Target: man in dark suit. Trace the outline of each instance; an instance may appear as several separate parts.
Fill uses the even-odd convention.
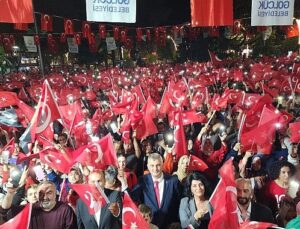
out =
[[[153,215],[152,223],[156,225],[160,228],[167,228],[167,226],[173,222],[179,222],[178,212],[180,201],[181,196],[181,192],[179,182],[177,176],[170,176],[162,172],[163,161],[161,156],[157,153],[151,153],[148,158],[148,164],[147,164],[150,174],[144,175],[140,180],[138,184],[132,189],[131,194],[134,201],[148,205],[152,209]]]
[[[121,220],[122,214],[121,215],[122,207],[122,202],[121,193],[117,191],[104,188],[104,191],[108,198],[110,202],[104,206],[94,215],[90,215],[88,208],[85,204],[81,199],[78,200],[76,209],[78,229],[82,229],[121,229],[122,225],[122,218]],[[102,171],[95,171],[90,174],[88,182],[90,184],[95,184],[96,182],[102,187],[104,187],[105,179],[104,175]]]
[[[237,210],[239,223],[241,223],[247,220],[261,222],[267,222],[274,223],[274,218],[273,218],[271,210],[267,207],[252,200],[253,196],[253,191],[251,183],[252,182],[248,179],[240,178],[236,180],[237,186],[237,202],[238,208]]]

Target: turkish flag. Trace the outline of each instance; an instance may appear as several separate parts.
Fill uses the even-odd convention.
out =
[[[248,221],[244,221],[241,225],[240,223],[239,229],[262,229],[271,228],[275,227],[273,228],[278,228],[276,224],[271,223],[267,222]]]
[[[52,168],[66,174],[68,174],[73,164],[72,159],[67,153],[68,152],[63,153],[55,148],[53,147],[49,147],[51,148],[47,148],[39,152],[40,160],[44,163],[48,165]]]
[[[54,133],[53,132],[50,127],[50,123],[56,120],[61,118],[60,112],[57,104],[53,96],[53,94],[47,80],[45,80],[43,86],[41,97],[38,104],[35,112],[31,120],[30,130],[31,138],[32,143],[35,139],[35,135],[38,134],[42,134],[46,136],[50,136]]]
[[[131,92],[130,92],[123,93],[123,95],[120,103],[116,104],[112,106],[112,109],[115,115],[122,114],[127,114],[134,106],[137,101],[137,99],[135,95],[131,94]],[[129,93],[129,96],[127,96],[128,94]]]
[[[9,156],[10,158],[15,149],[15,142],[13,137],[1,150],[1,152],[6,151],[10,152],[9,153]]]
[[[34,22],[32,0],[3,0],[2,2],[1,0],[0,15],[0,22],[15,23],[32,23]]]
[[[89,38],[91,34],[91,24],[89,22],[85,21],[83,22],[82,23],[82,34],[84,38]]]
[[[52,32],[53,30],[53,17],[47,14],[41,14],[41,30],[49,32]]]
[[[73,35],[74,33],[74,27],[73,20],[69,19],[64,19],[64,30],[66,35]]]
[[[101,209],[106,203],[105,199],[102,195],[101,193],[95,185],[85,184],[70,184],[70,187],[80,196],[81,200],[85,203],[89,210],[89,212],[92,216],[93,215]]]
[[[198,27],[203,26],[201,27],[210,26],[222,26],[233,25],[233,0],[191,0],[191,13],[192,27]]]
[[[29,123],[35,112],[34,108],[33,108],[25,103],[23,101],[19,100],[18,105],[18,109],[15,109],[17,115],[20,121],[20,123],[24,126],[22,127],[27,127]]]
[[[172,111],[177,110],[177,109],[174,105],[171,99],[171,97],[170,93],[167,89],[166,87],[165,90],[161,100],[159,112],[161,114],[166,114]]]
[[[143,117],[139,124],[137,128],[137,134],[136,134],[138,139],[142,139],[147,137],[148,136],[155,134],[158,132],[157,128],[154,122],[153,123],[153,119],[155,116],[156,110],[156,106],[155,102],[149,96],[146,102],[141,110],[143,115]]]
[[[136,86],[131,89],[131,91],[134,95],[135,93],[137,98],[138,98],[139,104],[143,104],[147,101],[146,100],[141,87],[140,84]]]
[[[291,134],[290,141],[293,143],[298,143],[300,140],[300,122],[293,122],[295,123],[291,123],[290,122],[289,127]]]
[[[78,101],[75,102],[64,106],[59,106],[62,116],[63,124],[69,131],[71,131],[71,127],[76,125],[84,121],[84,115],[80,105],[80,102]]]
[[[265,106],[262,112],[261,111],[261,116],[257,126],[253,128],[249,131],[241,135],[241,143],[243,146],[244,151],[248,150],[253,151],[258,151],[262,153],[269,154],[274,140],[276,128],[277,128],[277,124],[281,125],[280,121],[280,117],[283,115],[274,110],[270,109]]]
[[[228,98],[223,98],[218,94],[214,94],[214,98],[213,96],[211,104],[211,109],[214,110],[218,111],[222,109],[222,108],[226,108],[227,106]]]
[[[207,169],[208,169],[208,167],[206,163],[204,161],[193,155],[190,155],[188,169],[190,171],[194,171],[194,170],[198,171],[203,172]]]
[[[99,29],[99,35],[100,39],[105,39],[106,37],[106,29],[105,25],[103,25],[99,24],[98,31]]]
[[[296,73],[296,74],[300,73],[300,62],[295,63],[293,64],[292,73]]]
[[[11,106],[13,106],[17,104],[19,100],[16,93],[12,92],[2,91],[0,91],[0,108]]]
[[[126,191],[124,194],[123,204],[122,217],[122,229],[133,229],[131,228],[144,229],[149,228],[149,225],[145,220],[138,209],[135,204],[130,197]]]
[[[202,123],[206,123],[207,121],[207,117],[203,114],[199,112],[198,113],[194,110],[189,110],[187,111],[182,111],[182,119],[183,125],[189,125],[189,124],[198,122]],[[174,117],[176,113],[174,112],[170,112],[168,115],[170,126],[177,125],[178,121],[178,120],[175,120]],[[175,122],[177,121],[177,123]]]
[[[16,229],[14,228],[23,229],[28,229],[30,224],[31,212],[32,206],[31,204],[27,204],[22,211],[13,218],[8,221],[0,226],[0,229]]]
[[[182,116],[182,112],[180,111],[175,115],[174,119],[176,124],[175,123],[174,134],[174,142],[175,146],[174,147],[174,151],[176,155],[176,157],[178,160],[181,156],[186,155],[187,155],[187,147],[186,140],[183,123]]]
[[[81,147],[74,151],[73,154],[76,162],[80,162],[84,165],[90,165],[100,169],[106,169],[107,165],[111,165],[118,166],[117,162],[116,153],[113,144],[112,138],[110,134],[107,135],[96,142],[92,142],[89,144]]]
[[[226,229],[231,228],[236,229],[239,227],[237,213],[237,196],[236,185],[234,177],[234,168],[232,163],[232,159],[227,160],[219,170],[219,172],[221,179],[218,184],[211,197],[210,201],[214,209],[215,209],[211,217],[208,229],[216,229],[214,228],[222,229]]]

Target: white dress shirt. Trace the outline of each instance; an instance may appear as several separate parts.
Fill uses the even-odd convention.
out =
[[[101,208],[95,213],[94,217],[98,227],[99,227],[100,221],[101,212]]]
[[[164,184],[163,173],[160,178],[156,179],[153,177],[152,176],[154,186],[155,184],[155,182],[158,181],[159,192],[160,202],[160,207],[162,203],[162,201],[164,188]]]
[[[243,219],[241,211],[239,207],[237,209],[238,220],[240,224],[244,222],[245,221],[250,219],[251,211],[251,207],[252,205],[250,200],[250,203],[247,209],[247,218]]]

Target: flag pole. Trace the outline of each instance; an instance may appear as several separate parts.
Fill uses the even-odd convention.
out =
[[[45,76],[44,65],[41,49],[41,48],[40,44],[36,44],[38,52],[39,58],[39,62],[41,73],[43,77]],[[36,35],[39,36],[39,32],[38,30],[36,16],[35,14],[34,1],[32,0],[33,13],[34,23],[34,27]]]
[[[98,190],[101,194],[102,196],[105,200],[108,205],[110,202],[102,187],[100,186],[98,182],[95,182],[95,185]]]

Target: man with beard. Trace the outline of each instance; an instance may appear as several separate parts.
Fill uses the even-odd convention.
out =
[[[56,187],[54,183],[50,181],[44,181],[38,185],[37,192],[38,198],[38,202],[33,205],[29,229],[34,229],[77,229],[76,217],[74,212],[71,207],[67,204],[60,202],[56,201]]]
[[[238,207],[237,211],[239,223],[242,223],[247,220],[261,222],[267,222],[274,223],[274,218],[273,218],[271,210],[267,207],[256,202],[252,201],[253,195],[253,190],[251,185],[251,181],[248,179],[240,178],[236,180],[237,188],[237,203]]]

